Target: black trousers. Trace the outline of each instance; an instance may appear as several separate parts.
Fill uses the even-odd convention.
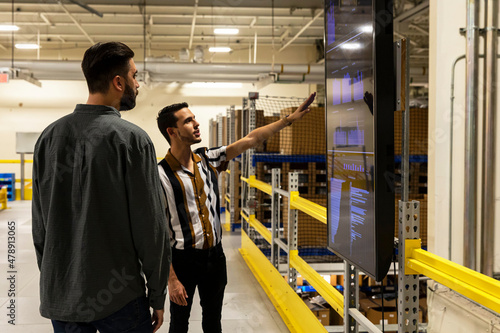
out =
[[[189,250],[179,250],[173,249],[172,254],[172,264],[175,272],[179,280],[184,286],[188,295],[187,302],[188,306],[179,306],[170,300],[170,322],[169,333],[184,333],[188,332],[189,319],[195,290],[197,286],[200,299],[200,304],[202,308],[202,327],[204,333],[222,333],[221,320],[224,291],[227,281],[226,259],[220,242],[217,246],[207,250],[187,249]]]

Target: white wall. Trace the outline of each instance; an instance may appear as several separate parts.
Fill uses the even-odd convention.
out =
[[[59,118],[73,111],[75,104],[86,102],[88,95],[85,81],[43,81],[42,89],[22,80],[12,80],[7,84],[1,84],[0,89],[0,123],[2,127],[0,134],[0,160],[13,159],[20,159],[15,150],[15,132],[40,132],[48,125]],[[149,88],[141,84],[136,109],[122,113],[123,118],[136,124],[145,130],[152,138],[158,157],[163,157],[170,147],[157,128],[156,120],[157,112],[167,105],[179,102],[187,102],[200,123],[202,138],[201,146],[209,145],[209,119],[214,118],[221,113],[225,116],[227,108],[231,105],[241,106],[243,97],[248,96],[248,91],[256,91],[252,84],[245,84],[240,88],[235,89],[199,88],[188,88],[178,84],[162,84],[152,84]],[[259,92],[263,95],[307,97],[310,87],[306,84],[276,84],[265,87]],[[20,175],[20,164],[8,164],[0,163],[0,173],[15,172],[18,179]],[[26,164],[26,177],[31,178],[31,164]],[[31,155],[27,155],[26,159],[31,159]]]

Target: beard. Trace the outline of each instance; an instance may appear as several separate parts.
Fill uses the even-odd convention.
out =
[[[133,88],[129,85],[127,80],[125,87],[125,90],[123,95],[120,101],[120,111],[127,111],[133,109],[136,105],[136,97],[138,94],[138,90],[136,94]]]
[[[182,135],[179,130],[178,134],[179,136],[179,137],[182,141],[191,145],[194,144],[199,143],[202,141],[201,137],[199,137],[197,138],[190,135]]]

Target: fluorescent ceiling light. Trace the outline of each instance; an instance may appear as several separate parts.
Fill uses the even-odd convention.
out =
[[[214,29],[214,31],[215,34],[228,35],[235,35],[239,33],[239,29],[229,28],[218,28]]]
[[[210,47],[209,50],[209,52],[218,52],[227,53],[232,51],[233,50],[229,47]]]
[[[37,44],[31,43],[19,43],[14,46],[18,49],[38,49],[41,47]]]
[[[361,31],[367,33],[372,33],[373,31],[373,26],[369,25],[365,25],[361,27]]]
[[[242,88],[242,83],[236,82],[194,82],[186,84],[183,86],[190,88],[238,88]]]
[[[0,25],[0,31],[18,31],[19,29],[19,27],[15,25]]]
[[[354,50],[355,49],[359,49],[361,48],[361,44],[357,43],[345,43],[340,46],[344,49]]]

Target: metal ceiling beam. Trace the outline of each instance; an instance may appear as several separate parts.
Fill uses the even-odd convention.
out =
[[[292,43],[313,23],[316,19],[322,15],[323,15],[324,10],[322,9],[300,30],[299,31],[295,36],[282,47],[280,48],[278,52],[280,52],[282,51]]]
[[[416,17],[428,12],[429,10],[429,0],[425,0],[427,1],[424,1],[420,4],[409,10],[404,12],[398,16],[394,18],[394,23],[397,24],[410,20],[414,19]]]
[[[189,43],[188,49],[191,49],[193,40],[195,26],[196,24],[196,20],[198,5],[198,0],[195,0],[195,3],[194,8],[192,21],[191,28]]]
[[[91,43],[92,45],[96,43],[94,41],[83,28],[80,24],[73,16],[65,7],[61,2],[62,1],[58,1],[58,2],[60,6],[66,13],[80,30],[87,38]]]
[[[424,34],[424,35],[429,36],[429,32],[426,30],[415,24],[410,24],[409,27],[414,29]]]

